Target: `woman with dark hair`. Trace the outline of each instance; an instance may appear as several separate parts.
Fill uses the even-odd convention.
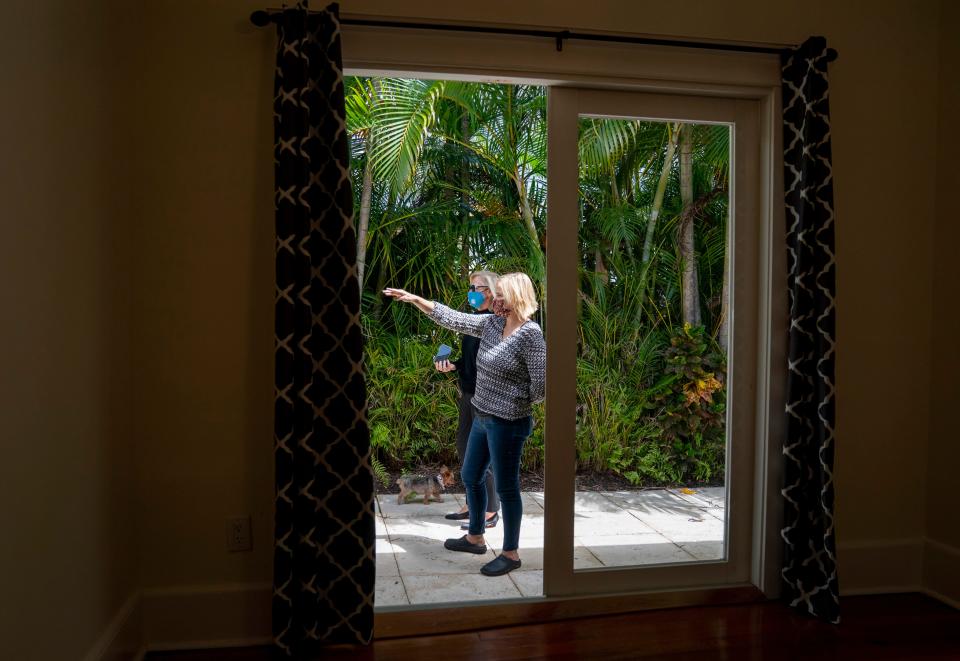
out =
[[[457,371],[460,394],[458,401],[459,416],[456,440],[456,448],[462,464],[466,455],[467,443],[473,421],[473,412],[472,401],[476,386],[476,359],[480,344],[479,338],[469,335],[464,335],[461,342],[461,356],[455,361],[442,360],[435,362],[435,368],[441,372]],[[468,295],[468,303],[481,315],[489,315],[496,293],[497,274],[489,271],[478,271],[470,274],[470,285]],[[495,527],[498,521],[499,500],[496,491],[492,470],[488,467],[485,476],[487,500],[485,519],[485,528]],[[445,518],[451,520],[464,520],[469,518],[469,508],[465,504],[460,511],[447,514]],[[467,531],[469,524],[462,524],[460,528]]]
[[[481,338],[476,363],[477,369],[476,388],[472,401],[474,417],[461,472],[466,491],[469,514],[468,533],[460,538],[447,539],[444,544],[447,550],[483,554],[487,551],[483,533],[487,497],[483,479],[488,466],[492,466],[503,515],[504,539],[501,554],[481,568],[481,573],[490,576],[503,575],[521,566],[518,550],[522,508],[519,475],[523,446],[532,431],[532,404],[543,399],[545,390],[545,344],[541,327],[530,319],[538,307],[532,282],[524,273],[513,273],[498,279],[492,315],[474,315],[458,312],[442,304],[427,300],[400,289],[385,289],[384,294],[403,302],[411,303],[444,328]]]

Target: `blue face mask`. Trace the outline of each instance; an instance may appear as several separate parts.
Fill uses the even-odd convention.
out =
[[[477,309],[484,304],[484,295],[481,293],[476,291],[472,291],[467,294],[468,303],[474,308]]]

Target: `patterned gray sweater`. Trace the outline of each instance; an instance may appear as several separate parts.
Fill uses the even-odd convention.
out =
[[[501,339],[506,320],[495,315],[477,315],[458,312],[442,304],[434,302],[435,307],[430,316],[437,324],[454,331],[481,338],[476,362],[477,368],[476,389],[472,401],[475,408],[482,413],[512,420],[531,415],[531,404],[543,400],[545,392],[546,347],[541,327],[533,321],[528,321],[506,338]]]

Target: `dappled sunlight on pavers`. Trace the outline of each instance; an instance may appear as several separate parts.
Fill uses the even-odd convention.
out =
[[[409,518],[388,520],[386,528],[391,539],[401,536],[414,536],[428,540],[433,540],[442,543],[446,539],[453,536],[453,532],[460,529],[453,526],[451,522],[441,518],[437,520],[424,517],[423,519]]]
[[[429,517],[438,516],[442,519],[446,513],[459,510],[463,501],[463,494],[445,494],[442,502],[432,501],[428,504],[424,504],[422,498],[411,498],[403,504],[398,504],[396,495],[388,494],[377,495],[378,511],[385,519],[400,518]]]
[[[519,547],[522,567],[506,576],[493,578],[479,574],[480,567],[497,556],[503,541],[503,523],[485,531],[487,553],[480,555],[444,550],[443,540],[463,535],[459,521],[446,520],[443,515],[459,510],[464,501],[464,494],[445,494],[443,503],[423,504],[422,500],[398,504],[395,495],[377,495],[377,577],[375,602],[378,608],[432,603],[467,602],[542,596],[544,515],[542,492],[523,493],[523,515]],[[717,560],[724,559],[725,489],[717,487],[693,490],[651,489],[640,491],[581,492],[575,493],[574,570]]]
[[[611,511],[575,511],[574,532],[574,537],[595,536],[614,536],[621,535],[651,533],[656,531],[628,511],[620,509]]]
[[[377,559],[376,570],[378,578],[382,576],[395,577],[399,577],[399,570],[396,559],[397,554],[402,550],[398,547],[393,545],[386,538],[378,536],[376,540],[375,549]]]
[[[604,496],[620,507],[642,515],[664,514],[668,515],[679,514],[687,514],[699,507],[666,489],[659,489],[634,492],[624,491],[604,492]]]
[[[693,560],[693,556],[661,535],[654,533],[646,534],[605,537],[600,541],[592,540],[581,540],[605,566],[621,566],[683,562]],[[579,569],[584,567],[574,567]]]
[[[489,547],[486,553],[481,555],[449,551],[435,540],[410,536],[392,538],[391,543],[401,551],[396,557],[401,576],[418,575],[453,574],[478,573],[482,565],[494,558],[493,552]]]
[[[574,509],[576,513],[587,512],[607,512],[612,513],[616,512],[620,509],[617,504],[612,501],[602,493],[596,492],[577,492],[574,496]]]
[[[694,542],[714,540],[723,540],[724,522],[703,512],[693,512],[688,516],[670,516],[660,515],[643,517],[644,522],[657,532],[674,542]]]

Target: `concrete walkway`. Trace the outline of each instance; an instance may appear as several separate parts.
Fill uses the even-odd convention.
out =
[[[523,493],[524,512],[519,549],[523,567],[505,576],[492,578],[479,574],[480,567],[494,558],[502,543],[502,522],[486,532],[488,551],[484,556],[446,551],[442,541],[463,534],[457,521],[443,519],[445,513],[458,510],[464,502],[463,494],[447,494],[443,503],[422,504],[422,500],[398,505],[394,494],[377,495],[377,573],[375,603],[379,607],[542,596],[544,508],[542,492]],[[574,568],[578,569],[717,560],[722,558],[725,509],[725,489],[720,487],[693,490],[655,489],[641,491],[577,492],[575,501]]]

